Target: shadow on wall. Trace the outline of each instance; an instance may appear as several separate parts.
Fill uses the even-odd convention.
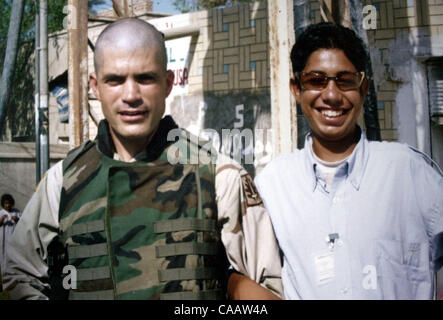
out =
[[[258,91],[244,90],[222,94],[211,92],[206,92],[202,95],[197,94],[176,96],[171,103],[171,113],[179,126],[186,129],[193,134],[200,137],[204,141],[211,141],[216,150],[229,155],[244,166],[247,171],[253,176],[270,161],[272,154],[272,140],[270,110],[270,96],[267,90]]]
[[[427,94],[427,87],[426,66],[423,57],[428,57],[432,55],[431,35],[429,25],[429,7],[427,2],[423,1],[418,1],[415,6],[415,15],[417,28],[410,27],[402,33],[397,33],[395,39],[390,43],[387,54],[387,64],[388,62],[387,74],[382,81],[386,79],[397,84],[394,109],[392,114],[393,128],[397,130],[397,141],[404,142],[416,147],[425,153],[430,154],[429,115],[429,104]]]
[[[271,141],[272,137],[270,128],[271,128],[270,98],[268,90],[258,91],[242,90],[234,93],[218,94],[209,92],[205,93],[204,98],[207,108],[205,116],[204,127],[214,129],[220,138],[220,144],[219,151],[229,155],[242,164],[247,171],[254,177],[257,172],[269,161],[272,151]],[[229,133],[224,129],[232,130]]]

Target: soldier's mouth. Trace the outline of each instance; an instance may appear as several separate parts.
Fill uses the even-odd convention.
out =
[[[122,111],[118,113],[122,119],[122,120],[127,121],[138,121],[144,119],[148,113],[148,111],[143,111],[137,110],[139,111]]]
[[[147,111],[121,111],[123,112],[119,112],[119,114],[127,116],[133,116],[142,115],[147,113]]]

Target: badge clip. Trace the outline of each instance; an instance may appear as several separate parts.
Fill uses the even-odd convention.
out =
[[[334,247],[335,241],[339,238],[339,234],[337,233],[330,233],[326,238],[326,242],[328,243],[330,251],[332,251]]]

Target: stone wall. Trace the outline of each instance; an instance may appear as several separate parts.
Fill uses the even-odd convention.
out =
[[[15,200],[15,206],[22,211],[32,195],[36,187],[35,150],[35,143],[0,143],[0,196],[5,193],[11,194]],[[58,161],[64,158],[68,151],[68,145],[55,144],[57,145],[50,145],[50,167]]]

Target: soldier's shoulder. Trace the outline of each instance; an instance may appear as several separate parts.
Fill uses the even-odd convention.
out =
[[[235,171],[239,173],[243,171],[244,171],[244,169],[241,164],[227,155],[223,153],[218,153],[216,161],[216,173],[218,174],[223,171],[228,170]]]
[[[79,157],[88,150],[96,143],[92,142],[94,141],[88,140],[84,142],[81,145],[70,150],[67,155],[63,161],[62,167],[64,171],[72,165],[75,161]]]

